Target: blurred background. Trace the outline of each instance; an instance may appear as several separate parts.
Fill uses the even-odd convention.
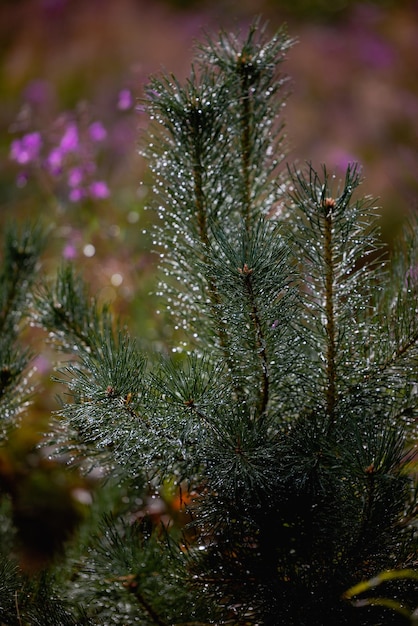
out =
[[[364,167],[364,192],[377,198],[383,217],[383,236],[389,240],[406,213],[418,210],[418,2],[414,0],[379,0],[367,2],[348,0],[113,0],[2,0],[0,7],[1,56],[0,73],[0,229],[6,221],[40,217],[50,226],[49,244],[44,256],[44,272],[51,275],[65,259],[75,263],[100,300],[111,301],[135,335],[156,346],[171,334],[166,322],[155,313],[159,303],[150,293],[155,285],[156,262],[147,230],[154,216],[144,208],[151,194],[151,178],[138,152],[146,131],[147,119],[137,102],[150,75],[164,70],[182,79],[188,75],[195,41],[220,29],[245,30],[257,14],[265,18],[272,33],[286,21],[290,37],[297,39],[284,69],[291,78],[291,96],[285,109],[290,163],[311,161],[316,165],[326,163],[329,169],[342,174],[348,162],[357,161]],[[39,372],[48,378],[51,358],[44,346],[36,362]],[[38,401],[41,411],[54,405],[46,393]]]

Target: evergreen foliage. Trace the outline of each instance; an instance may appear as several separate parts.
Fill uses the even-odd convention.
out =
[[[350,165],[342,182],[325,170],[284,168],[282,113],[287,79],[278,72],[291,42],[283,30],[270,40],[257,21],[243,40],[224,34],[200,47],[189,79],[182,85],[173,77],[152,78],[146,102],[153,123],[146,153],[155,177],[155,202],[159,217],[154,236],[164,274],[159,288],[173,327],[172,355],[144,355],[139,341],[90,296],[86,287],[69,266],[59,271],[55,283],[40,286],[29,296],[39,250],[39,232],[7,235],[0,288],[1,356],[2,440],[6,442],[8,421],[14,425],[26,399],[21,383],[28,358],[15,348],[22,316],[29,313],[32,324],[44,329],[58,352],[57,379],[66,387],[47,442],[55,457],[52,471],[71,468],[64,494],[94,490],[89,514],[80,513],[77,498],[65,500],[68,518],[38,573],[21,571],[14,535],[22,531],[21,517],[12,514],[19,508],[20,486],[27,478],[12,472],[1,454],[0,477],[4,494],[1,515],[0,623],[7,624],[129,624],[201,626],[212,624],[291,626],[334,624],[371,626],[407,623],[414,608],[416,552],[416,496],[411,451],[417,435],[418,288],[416,278],[417,227],[411,226],[391,260],[379,244],[378,217],[370,199],[358,196],[359,167]],[[367,584],[358,603],[349,589],[390,569],[407,573],[383,577],[383,600],[377,602]],[[179,495],[181,513],[168,506],[162,516],[146,501],[168,493]],[[96,485],[81,483],[84,471]]]
[[[8,430],[17,420],[30,394],[30,385],[25,377],[24,372],[30,358],[30,353],[18,341],[19,334],[22,330],[24,318],[28,310],[30,302],[30,288],[33,283],[39,257],[43,244],[43,237],[39,227],[35,227],[22,233],[18,232],[16,226],[8,225],[5,232],[2,265],[0,273],[0,404],[2,417],[0,435],[0,440],[4,442]]]

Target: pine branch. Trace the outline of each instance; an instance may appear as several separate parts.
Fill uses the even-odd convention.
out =
[[[199,118],[200,116],[200,102],[198,96],[191,104],[194,115],[192,116],[191,133],[194,150],[193,167],[194,192],[199,238],[202,245],[202,256],[201,261],[203,266],[208,266],[210,260],[209,256],[210,242],[208,224],[208,212],[203,183],[203,173],[204,167],[202,162],[200,134],[201,126]],[[233,363],[229,346],[229,339],[226,324],[218,318],[218,322],[217,329],[221,348],[225,359],[230,369],[233,370]],[[211,309],[212,315],[216,317],[221,303],[219,296],[217,285],[213,278],[208,278],[208,292],[211,303]]]
[[[226,106],[224,85],[206,70],[199,80],[193,71],[185,89],[176,82],[159,81],[154,80],[149,95],[151,112],[163,125],[167,115],[171,124],[165,124],[167,132],[156,140],[158,151],[152,158],[156,161],[159,174],[166,184],[165,195],[191,213],[188,223],[190,227],[189,240],[197,243],[191,255],[191,246],[182,251],[180,246],[175,263],[169,260],[167,274],[175,272],[182,283],[189,272],[177,271],[185,269],[194,259],[205,266],[209,263],[210,232],[208,228],[209,216],[214,215],[222,201],[222,194],[218,198],[214,196],[214,182],[210,179],[209,168],[216,174],[216,161],[222,158],[222,148],[225,142],[222,125],[222,107]],[[205,298],[209,297],[211,314],[216,317],[220,304],[217,283],[212,279],[204,281],[202,290],[205,294]],[[218,320],[216,331],[223,355],[230,368],[233,368],[227,328],[222,320]],[[183,171],[191,169],[191,180],[182,188],[178,188],[177,167]],[[161,160],[157,154],[167,155],[169,149],[177,165],[173,168],[170,163],[170,172],[166,171],[167,158]],[[175,214],[169,213],[175,230],[187,228],[183,220],[178,224]],[[180,106],[172,107],[171,94],[175,94]],[[183,313],[187,313],[187,307],[183,307]],[[172,241],[172,231],[168,237]]]
[[[26,623],[35,626],[86,626],[93,626],[93,623],[88,617],[81,607],[68,599],[60,598],[58,594],[57,582],[52,573],[39,573],[29,576],[21,571],[14,559],[7,560],[3,557],[0,561],[0,619],[2,624],[13,626],[21,626]]]
[[[292,240],[295,258],[301,272],[301,295],[306,307],[300,331],[302,338],[318,354],[317,373],[310,369],[311,385],[321,384],[321,377],[325,398],[324,402],[331,432],[334,428],[337,406],[345,392],[347,381],[352,380],[354,372],[365,372],[368,365],[363,355],[354,350],[350,332],[355,332],[357,337],[364,332],[364,344],[359,340],[359,346],[368,345],[372,326],[370,313],[372,309],[373,291],[371,287],[374,275],[381,270],[381,264],[368,264],[368,256],[377,249],[376,229],[365,220],[372,219],[367,204],[352,201],[352,194],[361,181],[356,166],[348,168],[343,188],[334,195],[327,171],[323,169],[322,179],[310,166],[307,175],[290,171],[295,184],[295,190],[290,194],[297,212],[295,221],[290,217],[291,228],[294,223],[294,230],[289,234]],[[359,231],[367,228],[366,235],[361,236]],[[317,389],[313,386],[312,394],[317,397]],[[356,384],[361,382],[361,375],[356,380]]]
[[[239,214],[247,231],[257,220],[257,206],[266,201],[270,208],[275,201],[274,197],[277,193],[276,182],[280,178],[277,169],[282,159],[283,123],[280,118],[280,110],[286,97],[285,87],[286,77],[279,74],[278,69],[293,41],[287,37],[283,28],[270,38],[266,37],[266,25],[262,26],[260,20],[255,20],[242,40],[227,33],[220,33],[219,40],[209,39],[206,44],[200,47],[201,54],[199,58],[201,66],[214,65],[219,68],[220,74],[228,78],[228,91],[229,97],[226,126],[231,146],[224,158],[225,172],[228,172],[228,163],[234,167],[235,174],[233,178],[225,176],[224,186],[234,198],[240,199]],[[236,213],[236,201],[223,219],[231,219],[229,213]]]
[[[25,376],[32,353],[29,346],[23,346],[19,336],[27,319],[32,297],[32,292],[40,257],[44,244],[44,234],[40,226],[23,225],[20,233],[16,226],[7,226],[4,235],[4,246],[2,263],[0,271],[0,394],[1,424],[0,438],[3,439],[9,426],[15,424],[18,417],[26,406],[33,390],[29,382],[29,375]]]
[[[162,620],[158,614],[154,610],[149,602],[145,598],[138,588],[134,585],[133,593],[135,597],[138,601],[140,605],[144,608],[146,612],[150,617],[153,623],[159,626],[170,626],[169,624]]]
[[[82,279],[77,276],[72,265],[66,265],[59,269],[54,286],[45,282],[40,287],[35,295],[35,305],[32,314],[32,320],[34,324],[48,332],[50,340],[61,350],[70,354],[78,351],[87,352],[100,348],[101,336],[112,331],[114,322],[107,306],[99,307],[96,300],[90,296]]]
[[[261,380],[259,405],[257,411],[258,415],[262,415],[265,411],[268,405],[269,395],[269,382],[268,359],[266,348],[266,343],[253,288],[251,275],[254,270],[245,264],[242,268],[238,268],[238,272],[243,277],[244,289],[248,299],[251,317],[254,328],[254,332],[256,340],[255,350],[260,359],[261,373]]]
[[[327,345],[326,358],[326,365],[328,385],[326,394],[327,398],[327,412],[330,424],[330,429],[334,428],[335,418],[336,392],[336,333],[334,313],[334,274],[335,270],[334,266],[333,251],[334,248],[332,239],[333,235],[333,210],[335,207],[335,200],[332,198],[324,198],[325,223],[324,244],[325,248],[324,252],[325,270],[325,300],[326,322]]]
[[[274,372],[275,358],[283,359],[290,358],[290,353],[279,357],[281,343],[286,333],[286,320],[290,318],[294,304],[293,279],[287,264],[287,250],[280,232],[272,223],[261,219],[251,233],[246,232],[244,225],[233,243],[217,222],[212,225],[213,235],[216,241],[217,254],[213,254],[211,271],[220,286],[221,305],[219,313],[228,323],[232,345],[240,345],[240,352],[235,352],[235,367],[232,374],[242,380],[241,387],[246,390],[246,397],[256,398],[259,416],[265,411],[272,397],[270,393]],[[257,371],[258,383],[254,381],[254,371]]]
[[[10,332],[14,338],[18,329],[18,325],[28,304],[28,298],[41,252],[44,246],[44,233],[40,226],[25,226],[20,234],[16,226],[9,225],[6,229],[4,239],[4,256],[0,276],[0,336],[7,336]]]
[[[236,228],[236,219],[249,223],[252,203],[261,201],[256,192],[262,189],[264,199],[269,195],[267,181],[277,164],[270,144],[276,140],[272,129],[272,121],[282,101],[272,99],[284,82],[276,79],[276,63],[281,61],[290,43],[281,32],[273,41],[264,40],[264,33],[257,24],[252,27],[248,36],[243,43],[222,36],[218,46],[209,41],[206,47],[201,46],[199,62],[202,77],[198,80],[193,71],[185,89],[176,82],[153,81],[149,92],[151,113],[167,130],[153,139],[153,152],[150,156],[158,176],[165,185],[164,195],[188,217],[178,222],[180,214],[173,210],[163,215],[170,243],[173,239],[172,226],[190,231],[186,237],[175,235],[178,244],[175,262],[169,259],[167,273],[175,274],[187,290],[191,258],[196,258],[196,250],[200,250],[200,264],[209,268],[202,273],[206,280],[200,286],[195,277],[192,285],[193,299],[197,301],[196,287],[202,290],[201,303],[210,295],[210,322],[216,319],[215,328],[223,354],[231,372],[235,371],[229,329],[220,312],[223,303],[219,298],[219,285],[211,273],[212,254],[217,254],[216,249],[209,251],[208,244],[212,242],[207,220],[224,224],[224,229]],[[235,165],[236,153],[242,156],[238,175],[231,176],[229,172]],[[183,250],[184,242],[191,244],[197,231],[200,244],[193,249],[190,244]],[[244,188],[248,199],[239,205],[232,199],[241,196]],[[183,172],[192,171],[190,192],[186,195],[188,177]],[[176,176],[180,166],[183,185],[179,187]],[[185,298],[182,296],[182,314],[188,314]],[[250,97],[253,104],[245,116],[242,107],[247,107]],[[189,214],[190,198],[195,198],[194,210]],[[242,80],[244,80],[246,93],[242,95]],[[237,394],[242,398],[244,393],[237,388]],[[172,95],[181,106],[174,105]],[[258,112],[250,119],[251,110]],[[199,332],[203,322],[200,318]]]

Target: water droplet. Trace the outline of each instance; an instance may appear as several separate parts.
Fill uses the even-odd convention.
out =
[[[119,273],[114,273],[111,277],[111,283],[112,285],[117,287],[121,285],[123,281],[123,276]]]
[[[94,256],[96,251],[94,245],[90,244],[86,244],[83,249],[83,253],[86,257],[90,257],[89,258]]]

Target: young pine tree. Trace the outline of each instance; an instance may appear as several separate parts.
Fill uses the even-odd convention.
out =
[[[58,456],[88,471],[95,468],[107,477],[94,499],[91,516],[67,550],[66,559],[50,566],[63,599],[83,607],[79,623],[204,626],[209,624],[291,626],[408,624],[416,589],[416,498],[410,452],[416,437],[418,334],[418,287],[414,268],[417,256],[416,230],[410,228],[393,259],[383,261],[378,229],[379,220],[370,201],[357,196],[360,177],[357,166],[350,165],[341,183],[324,169],[284,170],[282,120],[286,81],[278,70],[291,43],[282,30],[270,40],[256,22],[243,40],[224,34],[200,47],[189,79],[182,85],[173,76],[152,79],[146,103],[153,123],[147,154],[155,180],[155,203],[159,218],[155,231],[164,277],[159,287],[173,331],[172,355],[145,358],[138,342],[89,296],[70,268],[63,268],[53,286],[44,287],[36,295],[32,321],[46,330],[67,360],[57,374],[67,389],[57,416],[54,443]],[[178,491],[188,523],[162,523],[142,503],[146,492]],[[377,599],[371,589],[381,583]]]

